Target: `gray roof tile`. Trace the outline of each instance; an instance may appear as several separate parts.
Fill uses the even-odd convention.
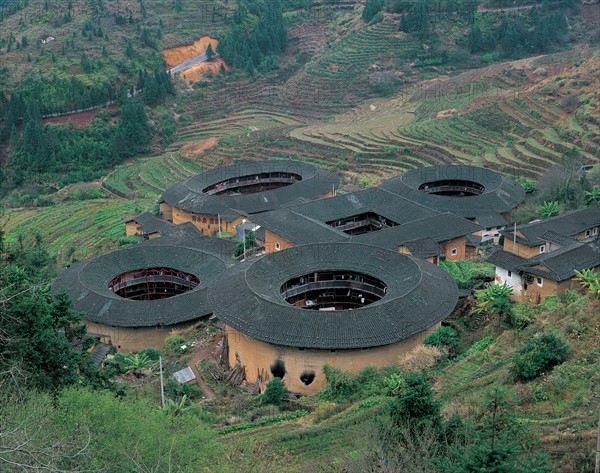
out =
[[[240,212],[247,213],[257,213],[276,209],[282,206],[302,202],[307,199],[315,199],[338,187],[340,177],[330,172],[302,162],[278,160],[256,162],[248,161],[240,161],[231,166],[218,168],[195,176],[168,189],[163,195],[161,200],[179,209],[199,214],[214,215],[220,214],[224,220],[231,221],[238,217]],[[249,194],[229,195],[210,195],[203,192],[204,188],[224,180],[236,177],[262,173],[265,172],[288,172],[300,175],[302,180],[291,185],[268,191]]]
[[[242,333],[259,340],[277,345],[324,349],[344,349],[373,347],[394,343],[416,334],[438,323],[451,313],[458,299],[458,289],[450,276],[438,267],[418,259],[374,246],[351,243],[331,243],[327,244],[298,246],[238,265],[222,275],[209,290],[209,300],[220,320]],[[387,287],[386,295],[377,302],[355,310],[321,311],[302,309],[286,303],[280,291],[281,286],[293,277],[321,270],[348,270],[373,275],[383,281]]]

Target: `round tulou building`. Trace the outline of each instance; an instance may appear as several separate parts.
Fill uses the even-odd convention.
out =
[[[454,310],[458,297],[457,285],[448,274],[433,264],[396,252],[368,245],[352,243],[333,243],[297,246],[234,267],[222,274],[209,290],[208,298],[216,316],[226,325],[230,365],[239,364],[245,368],[246,378],[249,382],[265,383],[274,377],[281,377],[291,391],[301,393],[314,392],[324,387],[323,365],[335,366],[355,373],[368,366],[380,367],[396,362],[415,347]]]
[[[395,177],[381,184],[380,188],[442,212],[450,212],[461,217],[474,221],[483,227],[481,234],[483,240],[499,237],[499,230],[505,226],[510,218],[510,212],[524,200],[525,194],[523,187],[512,180],[494,171],[482,167],[458,165],[440,165],[416,169]]]
[[[192,247],[177,246],[161,238],[74,264],[61,274],[53,286],[53,291],[67,289],[73,301],[75,311],[83,313],[90,334],[94,334],[121,351],[136,351],[148,347],[161,347],[172,330],[185,328],[212,314],[207,298],[207,289],[220,274],[233,265],[235,261],[219,251],[221,246],[211,238],[199,237]]]
[[[274,210],[282,206],[326,198],[332,196],[339,183],[339,176],[320,168],[304,163],[286,160],[271,160],[257,162],[241,161],[231,166],[217,168],[192,177],[168,189],[161,198],[160,205],[162,217],[176,224],[191,222],[206,235],[214,235],[219,232],[235,233],[235,226],[242,222],[244,215]]]

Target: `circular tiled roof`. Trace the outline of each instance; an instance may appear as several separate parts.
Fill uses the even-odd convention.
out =
[[[317,198],[329,192],[339,184],[339,176],[320,168],[304,163],[286,160],[272,160],[256,162],[241,161],[231,166],[221,167],[192,177],[166,190],[161,200],[178,209],[199,214],[212,215],[222,214],[227,215],[235,211],[255,213],[276,209],[283,205],[303,202]],[[287,173],[296,175],[300,178],[297,182],[280,188],[249,194],[225,195],[207,194],[206,189],[216,185],[223,181],[245,176],[258,175],[262,173]]]
[[[224,271],[234,264],[234,260],[222,255],[201,249],[154,244],[143,244],[110,253],[85,261],[76,263],[62,273],[53,286],[53,292],[65,288],[72,298],[75,310],[84,313],[85,320],[111,326],[126,327],[141,327],[171,325],[196,319],[213,313],[207,301],[207,287]],[[148,268],[164,268],[171,268],[195,275],[200,279],[199,285],[190,291],[165,299],[148,301],[126,299],[112,292],[107,283],[122,274]]]
[[[450,276],[435,265],[392,251],[373,246],[353,243],[333,243],[298,246],[279,252],[266,255],[256,261],[244,263],[223,274],[209,289],[208,298],[218,318],[239,332],[259,340],[277,345],[325,349],[341,349],[364,348],[391,344],[408,338],[431,327],[448,316],[455,307],[458,297],[457,286]],[[361,308],[351,310],[323,311],[304,309],[288,304],[281,293],[281,286],[292,278],[316,271],[349,271],[372,276],[382,281],[387,288],[384,296],[379,300]]]
[[[395,177],[381,184],[381,188],[391,192],[440,211],[448,211],[466,218],[474,218],[490,213],[502,214],[511,210],[519,205],[525,197],[525,191],[521,186],[512,180],[496,172],[482,167],[455,165],[441,165],[416,169]],[[423,185],[432,182],[445,180],[460,180],[480,184],[484,189],[482,194],[457,197],[432,194],[418,190]]]

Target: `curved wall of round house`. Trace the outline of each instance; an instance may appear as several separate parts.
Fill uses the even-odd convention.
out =
[[[393,344],[365,349],[331,350],[306,349],[269,344],[240,333],[229,326],[226,327],[230,365],[240,364],[245,367],[247,381],[253,383],[259,378],[265,384],[274,377],[281,377],[290,391],[295,393],[308,394],[318,391],[325,386],[325,378],[323,372],[323,365],[333,366],[355,374],[369,366],[381,367],[396,363],[405,355],[419,345],[428,334],[440,327],[439,323],[430,328],[402,341]]]

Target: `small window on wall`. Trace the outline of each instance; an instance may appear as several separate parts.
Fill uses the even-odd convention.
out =
[[[540,245],[539,249],[539,253],[544,253],[546,249],[546,246],[544,245]]]
[[[591,230],[586,230],[585,232],[585,236],[586,238],[590,236],[591,236]]]
[[[510,279],[512,277],[512,273],[511,271],[507,271],[507,275]]]
[[[277,242],[276,241],[275,246],[276,251],[279,251],[281,248],[280,244],[281,243]]]
[[[543,285],[543,278],[539,277],[536,277],[536,282],[538,286],[542,287]]]
[[[598,227],[594,227],[592,230],[592,235],[598,235]]]
[[[451,250],[451,254],[452,256],[456,256],[458,253],[458,249],[456,248],[452,248]]]

